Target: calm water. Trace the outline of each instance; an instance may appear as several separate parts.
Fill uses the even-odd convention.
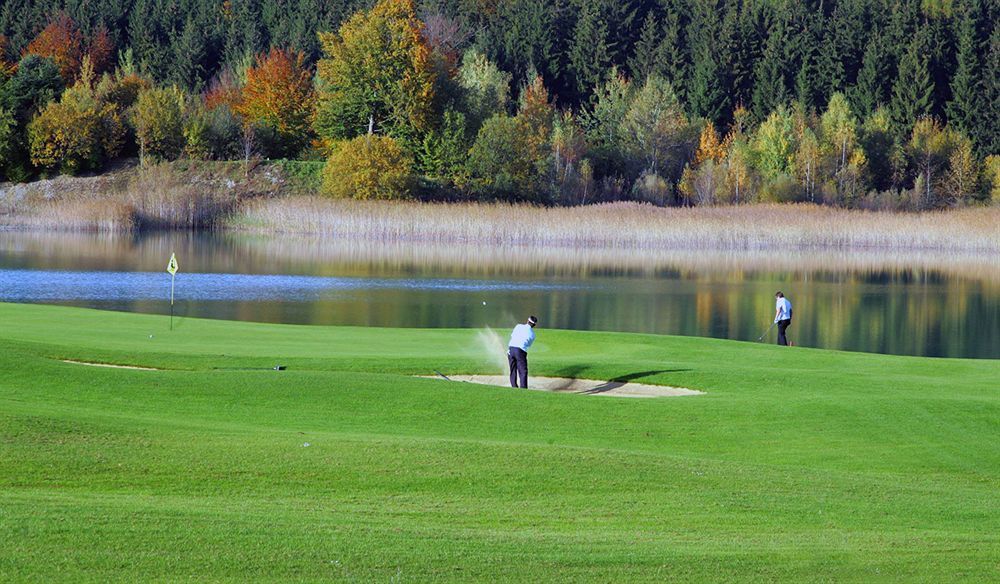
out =
[[[329,240],[220,235],[163,234],[135,239],[92,235],[0,232],[0,301],[49,303],[166,314],[170,279],[164,270],[171,251],[176,252],[181,266],[176,281],[177,315],[273,322],[418,327],[509,327],[529,313],[538,314],[544,327],[679,334],[755,341],[772,320],[774,291],[781,288],[794,303],[795,319],[788,335],[796,345],[926,356],[1000,358],[1000,261],[995,257],[844,252],[751,253],[501,249],[479,246],[437,246],[410,244],[358,245]]]

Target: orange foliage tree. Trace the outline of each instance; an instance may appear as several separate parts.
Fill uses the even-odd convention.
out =
[[[74,81],[79,73],[83,55],[83,38],[73,19],[64,12],[59,12],[50,22],[27,46],[25,53],[51,58],[57,66],[63,79],[68,83]]]
[[[309,143],[311,135],[311,124],[315,103],[311,71],[305,66],[305,57],[301,53],[272,48],[269,53],[259,56],[254,66],[247,71],[246,82],[242,90],[242,98],[235,109],[245,123],[268,129],[273,132],[274,143],[271,149],[277,156],[294,157]]]
[[[107,28],[102,23],[91,38],[87,53],[90,58],[95,73],[99,75],[103,73],[111,71],[114,67],[114,53],[115,47]]]
[[[12,76],[16,69],[16,64],[9,57],[9,41],[5,35],[0,34],[0,80],[2,80]]]

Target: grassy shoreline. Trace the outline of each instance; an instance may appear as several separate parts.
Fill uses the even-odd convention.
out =
[[[169,334],[164,317],[45,306],[0,304],[0,367],[6,372],[0,385],[0,571],[8,581],[175,579],[213,580],[494,581],[864,581],[996,581],[1000,526],[1000,448],[995,439],[1000,411],[1000,361],[895,357],[683,337],[542,330],[533,357],[533,373],[603,379],[638,375],[641,382],[701,389],[704,396],[642,400],[550,394],[413,378],[434,369],[473,373],[490,367],[474,342],[476,331],[293,326],[190,319]],[[62,359],[156,367],[159,371],[124,370],[74,365]],[[283,373],[267,370],[277,362],[289,366]]]
[[[897,213],[839,209],[806,204],[765,204],[721,207],[663,208],[637,203],[607,203],[576,207],[542,207],[520,204],[460,202],[445,203],[330,200],[315,194],[312,163],[276,163],[264,165],[245,177],[239,164],[201,163],[172,163],[141,169],[132,167],[96,177],[60,178],[23,185],[9,185],[0,190],[0,229],[86,231],[123,234],[162,229],[218,230],[376,242],[412,242],[621,250],[698,250],[839,249],[981,253],[1000,253],[1000,207],[978,207],[920,213]]]

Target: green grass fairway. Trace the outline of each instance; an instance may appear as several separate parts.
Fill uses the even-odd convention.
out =
[[[246,581],[251,580],[425,582],[430,581],[914,581],[1000,581],[1000,361],[947,360],[846,353],[697,338],[539,330],[531,373],[599,379],[620,378],[703,390],[706,396],[630,399],[541,393],[414,378],[414,374],[488,372],[488,361],[473,331],[292,326],[186,319],[171,334],[165,317],[0,303],[0,581]],[[63,359],[156,367],[163,371],[98,368],[65,363]],[[287,371],[264,370],[280,362]]]

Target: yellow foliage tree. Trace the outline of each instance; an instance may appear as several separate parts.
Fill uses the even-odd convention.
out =
[[[373,131],[410,139],[416,134],[428,130],[432,125],[436,75],[431,56],[431,48],[423,32],[423,25],[417,17],[413,0],[381,0],[369,11],[356,13],[341,26],[338,33],[320,33],[320,41],[326,57],[318,62],[319,96],[316,124],[317,133],[327,141],[349,138]]]
[[[323,193],[336,198],[371,199],[393,199],[408,198],[414,184],[412,169],[414,161],[395,139],[386,136],[366,135],[342,142],[336,146],[326,164],[323,174]]]
[[[93,92],[86,82],[81,81],[65,92],[59,102],[51,102],[27,125],[31,163],[40,168],[73,174],[82,170],[97,167],[102,157],[102,113],[100,105],[94,97]]]

